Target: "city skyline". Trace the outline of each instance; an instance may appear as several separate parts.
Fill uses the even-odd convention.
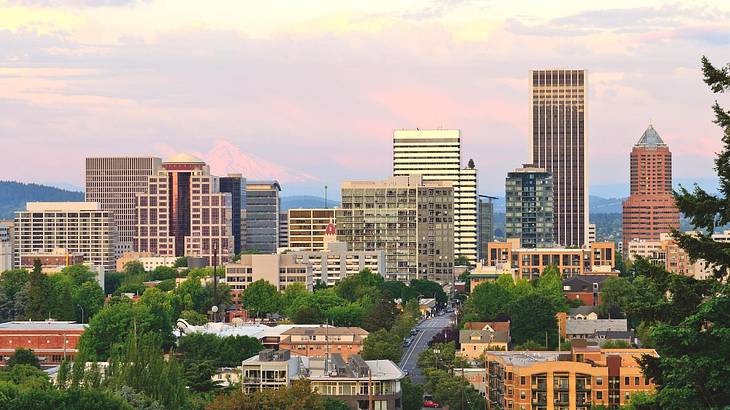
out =
[[[730,41],[727,25],[730,7],[706,3],[707,8],[686,3],[647,2],[645,8],[623,1],[604,11],[576,2],[563,2],[558,6],[482,4],[471,2],[374,2],[364,6],[348,2],[335,9],[324,4],[286,4],[290,13],[276,13],[281,4],[260,5],[254,12],[234,3],[212,10],[194,2],[72,2],[62,7],[55,2],[15,1],[0,6],[5,18],[0,19],[0,59],[3,90],[0,103],[7,115],[0,124],[0,136],[8,157],[0,166],[3,179],[83,187],[83,159],[88,156],[134,155],[167,157],[185,151],[205,159],[216,176],[235,171],[250,179],[278,179],[287,194],[321,194],[325,184],[333,191],[345,179],[381,179],[389,176],[392,131],[405,128],[453,128],[462,130],[463,162],[473,157],[479,169],[479,193],[502,195],[505,173],[528,160],[528,70],[555,67],[585,67],[589,72],[589,155],[591,187],[612,186],[628,194],[628,169],[612,170],[612,164],[625,163],[637,135],[651,121],[674,151],[674,174],[677,181],[712,179],[712,155],[720,149],[719,132],[711,122],[712,96],[706,94],[697,65],[701,54],[718,59]],[[26,145],[44,147],[28,157]]]

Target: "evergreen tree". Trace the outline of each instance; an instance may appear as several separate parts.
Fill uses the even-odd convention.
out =
[[[679,210],[688,217],[698,233],[688,234],[674,233],[675,238],[692,259],[703,259],[714,267],[715,277],[720,281],[700,281],[675,275],[668,275],[652,278],[659,290],[665,290],[661,312],[671,312],[671,316],[657,315],[658,320],[650,332],[651,339],[660,357],[645,356],[640,360],[644,373],[658,384],[655,397],[641,399],[641,409],[721,409],[730,405],[730,391],[725,387],[730,375],[730,366],[727,359],[730,355],[730,298],[728,285],[726,281],[730,267],[730,244],[712,241],[711,235],[715,227],[730,224],[730,112],[724,111],[716,101],[713,107],[716,118],[714,122],[723,129],[723,147],[715,162],[720,184],[720,194],[710,194],[697,186],[691,192],[682,187],[675,194]],[[716,94],[730,90],[730,64],[722,68],[714,67],[704,56],[702,60],[704,80]]]
[[[28,319],[35,320],[42,320],[46,318],[47,309],[46,304],[47,296],[48,296],[46,279],[41,270],[42,266],[39,259],[34,259],[34,267],[30,275],[28,285],[28,298],[25,315]]]

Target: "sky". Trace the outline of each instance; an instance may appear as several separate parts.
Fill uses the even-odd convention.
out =
[[[675,181],[714,184],[713,157],[721,147],[721,130],[712,123],[711,103],[716,99],[730,107],[730,98],[712,94],[702,80],[699,61],[703,54],[720,66],[730,61],[730,1],[587,1],[353,0],[324,1],[172,0],[0,0],[0,179],[84,187],[84,157],[108,155],[152,155],[164,157],[180,152],[192,153],[209,162],[214,173],[240,172],[252,179],[279,179],[284,195],[305,194],[322,195],[326,184],[333,194],[344,179],[384,179],[392,172],[392,130],[403,128],[459,128],[462,133],[464,163],[473,158],[479,170],[479,193],[503,196],[505,174],[528,160],[527,72],[533,68],[586,68],[589,74],[588,123],[591,192],[604,196],[624,195],[628,192],[629,152],[650,122],[673,151]]]

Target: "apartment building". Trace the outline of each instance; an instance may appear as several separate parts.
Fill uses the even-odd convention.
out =
[[[60,248],[71,254],[83,254],[83,261],[104,271],[113,271],[115,267],[114,251],[118,235],[112,211],[102,209],[98,202],[27,202],[25,211],[17,211],[15,215],[15,239],[14,266],[22,266],[24,258],[33,257],[38,254],[46,254]]]
[[[281,206],[280,197],[281,187],[277,181],[247,181],[246,186],[246,236],[245,249],[250,250],[255,250],[262,253],[275,253],[280,244],[279,239],[280,207]]]
[[[156,157],[87,157],[85,163],[85,200],[89,202],[98,202],[103,210],[112,211],[117,228],[119,237],[115,247],[115,256],[119,257],[122,253],[132,251],[136,220],[135,205],[136,194],[146,192],[148,177],[156,175],[161,164],[161,159]]]
[[[449,181],[453,187],[454,251],[455,256],[465,256],[473,265],[477,261],[477,170],[472,159],[462,169],[461,140],[460,130],[430,129],[432,130],[418,129],[414,130],[394,130],[393,135],[393,176],[421,175],[424,181]]]
[[[0,273],[13,269],[14,264],[13,261],[14,233],[14,225],[13,221],[0,221]]]
[[[362,350],[364,341],[367,337],[369,333],[363,329],[358,327],[295,327],[283,332],[279,343],[279,348],[289,350],[292,355],[303,356],[314,358],[322,358],[335,353],[341,355],[346,361],[353,355],[360,354]]]
[[[596,242],[585,248],[519,248],[516,240],[510,240],[506,242],[492,242],[488,244],[487,265],[492,266],[507,264],[513,269],[517,278],[531,279],[537,277],[549,266],[556,266],[564,277],[579,275],[585,273],[594,272],[611,273],[615,268],[615,244],[611,242]]]
[[[213,263],[214,254],[217,254],[217,263],[226,263],[234,254],[234,241],[232,223],[232,206],[231,193],[220,192],[219,179],[211,174],[208,166],[201,160],[188,154],[178,154],[164,161],[157,175],[148,177],[148,184],[144,192],[136,194],[136,232],[134,238],[134,247],[136,252],[149,252],[157,256],[176,257],[186,256],[206,259],[209,265]]]
[[[312,208],[310,209],[289,209],[287,215],[289,231],[288,238],[288,247],[292,249],[303,248],[316,251],[320,251],[325,248],[325,244],[324,240],[328,227],[335,223],[335,208]]]
[[[654,349],[603,349],[596,347],[575,347],[569,352],[532,351],[512,352],[502,352],[490,351],[486,352],[487,376],[487,409],[540,410],[588,410],[600,405],[613,409],[617,409],[628,402],[632,394],[639,392],[648,392],[654,390],[654,382],[643,375],[636,360],[643,355],[658,356]]]
[[[704,279],[714,276],[713,268],[703,260],[692,261],[686,251],[682,249],[669,233],[661,233],[659,241],[636,239],[629,241],[626,246],[627,255],[630,260],[634,260],[638,257],[642,257],[672,273],[691,276],[697,279]],[[723,241],[723,234],[717,234],[712,237]]]
[[[336,210],[337,239],[347,243],[350,251],[385,251],[386,279],[408,282],[412,279],[426,279],[453,284],[454,241],[453,214],[453,187],[449,181],[424,181],[420,175],[393,177],[385,181],[346,181],[342,183],[341,208]]]
[[[554,210],[553,179],[551,174],[544,169],[528,164],[508,173],[505,184],[506,199],[505,228],[506,237],[512,239],[518,239],[522,248],[541,248],[554,246]]]
[[[248,393],[269,388],[277,389],[286,386],[290,386],[293,381],[303,378],[311,380],[311,389],[324,396],[343,401],[352,409],[368,409],[371,399],[375,409],[386,410],[399,410],[403,408],[401,382],[405,375],[396,364],[388,360],[364,360],[358,355],[352,355],[346,361],[340,354],[334,353],[326,359],[313,359],[301,356],[292,356],[288,350],[264,350],[257,355],[243,361],[242,366],[243,370],[242,387],[243,391]]]
[[[240,303],[240,296],[247,286],[256,281],[262,279],[270,283],[280,290],[284,290],[289,285],[293,283],[302,283],[310,292],[313,288],[312,273],[312,265],[289,254],[243,254],[237,262],[225,264],[225,283],[231,287],[232,301],[237,308],[241,308]]]

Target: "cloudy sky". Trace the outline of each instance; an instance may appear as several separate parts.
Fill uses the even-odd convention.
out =
[[[527,160],[527,70],[534,68],[585,68],[589,70],[589,129],[592,191],[601,195],[619,194],[628,181],[628,153],[650,121],[673,150],[676,179],[712,181],[713,154],[720,148],[720,129],[713,125],[710,106],[715,98],[702,82],[698,63],[703,54],[720,65],[730,61],[730,2],[721,1],[529,1],[409,0],[327,1],[50,0],[0,1],[0,179],[83,186],[83,157],[95,155],[169,155],[179,152],[195,153],[210,162],[215,173],[242,172],[252,178],[279,178],[287,194],[320,193],[322,186],[338,187],[341,179],[385,178],[391,172],[391,138],[393,128],[460,128],[464,143],[464,162],[473,157],[480,171],[480,192],[503,196],[505,173]]]

